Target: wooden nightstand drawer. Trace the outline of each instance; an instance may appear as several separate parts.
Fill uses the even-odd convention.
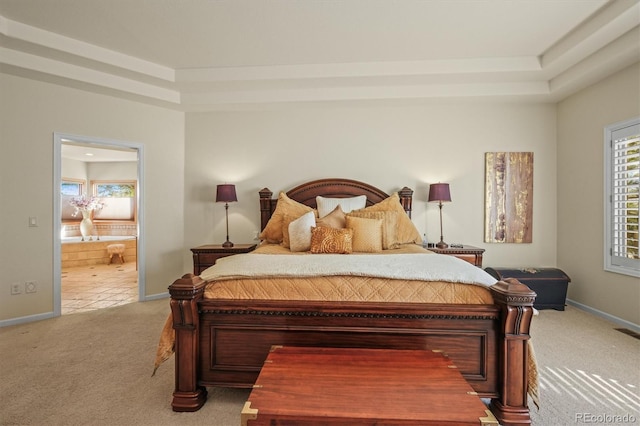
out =
[[[455,254],[454,256],[458,258],[466,261],[477,266],[482,267],[482,256],[478,257],[478,255],[472,254]]]
[[[232,247],[222,247],[222,245],[205,245],[190,249],[193,254],[194,274],[199,275],[206,269],[214,265],[218,259],[229,256],[242,253],[247,253],[252,251],[256,248],[257,244],[237,244]]]
[[[442,249],[434,247],[428,247],[429,250],[439,254],[443,254],[457,257],[470,263],[478,267],[482,267],[483,254],[485,250],[481,248],[476,247],[467,245],[463,245],[462,247],[450,247]]]
[[[215,264],[216,260],[223,257],[231,255],[230,253],[221,254],[207,253],[199,253],[198,255],[199,259],[199,263],[202,265],[206,264],[211,265]]]

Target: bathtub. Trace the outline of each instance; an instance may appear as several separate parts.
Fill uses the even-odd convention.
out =
[[[118,243],[125,245],[125,250],[123,256],[126,262],[137,262],[137,238],[134,236],[100,236],[98,241],[95,236],[90,240],[81,241],[82,237],[78,236],[76,237],[66,237],[62,238],[61,253],[61,258],[62,268],[66,268],[109,263],[109,256],[107,250],[107,245]]]
[[[61,241],[62,244],[73,243],[87,243],[105,241],[111,241],[109,242],[119,241],[134,240],[137,238],[134,236],[92,236],[90,241],[88,238],[83,241],[81,236],[75,236],[71,237],[62,237]]]

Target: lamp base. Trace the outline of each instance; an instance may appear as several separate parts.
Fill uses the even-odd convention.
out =
[[[443,241],[442,240],[436,244],[436,247],[440,249],[444,249],[449,247],[449,245]]]
[[[222,244],[223,249],[224,248],[229,248],[234,246],[234,244],[228,240],[226,241]]]

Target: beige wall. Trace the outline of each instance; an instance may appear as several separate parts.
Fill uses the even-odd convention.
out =
[[[259,226],[257,191],[266,186],[277,192],[314,178],[343,177],[367,181],[391,193],[406,185],[414,189],[414,223],[432,242],[439,238],[438,206],[426,202],[429,182],[450,182],[453,202],[444,206],[444,240],[485,247],[485,266],[560,266],[573,278],[569,294],[573,300],[638,324],[638,284],[631,278],[602,272],[602,126],[638,114],[638,65],[567,99],[558,106],[551,104],[447,101],[408,106],[360,106],[203,113],[182,113],[0,73],[0,140],[3,148],[0,163],[0,321],[52,312],[53,236],[53,131],[140,143],[145,146],[145,196],[147,296],[164,293],[169,283],[192,267],[189,247],[225,240],[224,207],[213,202],[216,183],[237,183],[239,202],[230,206],[230,238],[237,243],[251,241]],[[484,244],[484,153],[492,151],[534,151],[534,216],[532,244]],[[37,280],[40,288],[37,294],[10,296],[10,283]],[[27,217],[38,216],[38,228],[28,228]],[[587,191],[601,196],[585,196]]]
[[[230,205],[230,240],[237,243],[251,242],[259,226],[258,191],[266,186],[276,193],[312,179],[331,177],[351,178],[371,183],[390,193],[407,185],[414,190],[413,219],[421,233],[426,233],[430,242],[439,240],[438,205],[426,203],[429,184],[440,181],[450,183],[453,201],[443,207],[444,241],[475,245],[486,248],[485,265],[502,266],[556,266],[556,117],[555,104],[539,104],[456,102],[448,101],[415,106],[343,107],[247,112],[188,113],[186,123],[185,203],[188,207],[186,212],[185,243],[191,247],[225,240],[224,207],[213,202],[216,183],[236,183],[239,201]],[[484,217],[484,154],[491,151],[534,151],[534,219],[532,244],[487,244],[483,243]],[[184,263],[191,262],[187,251]]]
[[[569,298],[576,302],[636,324],[640,324],[640,279],[604,271],[604,165],[603,161],[604,147],[604,126],[640,115],[640,66],[636,64],[578,93],[559,103],[558,110],[558,266],[567,270],[572,279],[569,289]]]
[[[2,148],[0,163],[0,320],[37,316],[53,312],[53,133],[58,132],[139,143],[145,147],[145,160],[146,256],[146,296],[165,293],[167,286],[183,272],[182,253],[184,249],[183,242],[184,113],[174,111],[46,83],[29,80],[7,74],[0,74],[0,137]],[[14,282],[22,282],[35,279],[38,283],[38,293],[10,296],[10,285]],[[31,215],[37,217],[39,226],[35,228],[28,228],[28,219]]]

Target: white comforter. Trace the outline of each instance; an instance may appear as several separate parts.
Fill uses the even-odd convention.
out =
[[[451,256],[419,253],[409,254],[358,254],[342,255],[324,254],[304,256],[296,255],[278,255],[251,253],[220,258],[215,265],[202,272],[201,278],[206,281],[243,277],[307,277],[332,275],[337,276],[370,276],[393,279],[456,282],[490,286],[496,283],[496,279],[481,269],[469,263]]]

